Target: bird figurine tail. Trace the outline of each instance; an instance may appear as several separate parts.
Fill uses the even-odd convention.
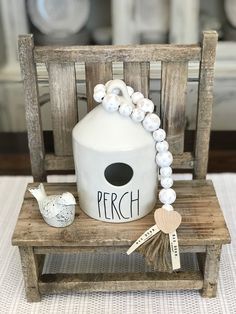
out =
[[[39,202],[46,198],[47,197],[44,187],[42,183],[41,182],[37,188],[32,188],[28,189],[29,191],[37,200]]]

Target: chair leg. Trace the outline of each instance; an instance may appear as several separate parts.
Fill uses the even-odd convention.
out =
[[[203,283],[202,296],[205,297],[215,297],[216,295],[217,289],[217,285],[219,272],[219,268],[221,251],[222,246],[220,245],[209,245],[206,249],[206,253],[198,253],[198,258],[200,270],[203,272],[204,279]]]
[[[38,259],[36,255],[34,254],[33,249],[32,247],[19,247],[20,254],[21,258],[22,269],[24,278],[25,288],[27,300],[29,302],[37,302],[41,301],[41,296],[38,287],[39,267],[38,263]]]

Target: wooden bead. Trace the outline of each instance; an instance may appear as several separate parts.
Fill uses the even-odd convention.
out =
[[[137,103],[137,107],[143,110],[144,112],[151,113],[154,111],[154,103],[150,100],[146,98],[144,98],[140,99]]]
[[[106,95],[103,99],[102,102],[103,107],[107,110],[106,111],[110,112],[114,112],[114,111],[118,110],[120,104],[120,100],[119,96],[118,96],[114,94],[110,94]]]
[[[173,179],[170,177],[164,177],[166,178],[162,178],[161,181],[161,186],[166,189],[171,188],[173,184]]]
[[[138,108],[134,108],[131,115],[132,120],[136,122],[140,122],[144,119],[145,115],[145,112]]]
[[[130,97],[133,95],[134,91],[134,90],[131,86],[127,86],[127,90]]]
[[[153,133],[153,137],[155,140],[155,141],[159,142],[164,141],[166,137],[166,133],[163,129],[159,128],[159,129],[154,131]]]
[[[169,145],[167,141],[163,141],[161,142],[157,142],[156,145],[156,149],[159,153],[160,152],[168,151],[169,147]]]
[[[166,167],[161,167],[160,169],[160,173],[162,177],[170,177],[172,174],[172,168],[168,166]]]
[[[137,103],[140,99],[144,98],[144,95],[140,92],[134,92],[131,97],[133,103],[136,104],[137,104]]]
[[[159,193],[159,199],[161,203],[166,204],[170,204],[174,203],[174,202],[176,199],[176,194],[174,190],[170,188],[166,189],[162,189]]]
[[[173,157],[171,153],[168,151],[164,152],[161,152],[156,155],[156,163],[157,163],[159,167],[165,167],[170,166],[173,161]]]
[[[94,88],[94,94],[96,91],[103,90],[104,90],[105,92],[106,88],[104,84],[97,84]]]
[[[106,90],[109,86],[109,85],[112,81],[113,80],[109,80],[109,81],[105,83]]]
[[[148,113],[150,114],[147,114],[143,121],[143,125],[146,130],[152,132],[157,129],[159,128],[160,124],[160,119],[157,115],[153,113]]]
[[[119,111],[122,116],[126,116],[127,117],[131,115],[133,109],[132,105],[124,102],[123,104],[122,102],[119,108]]]
[[[161,207],[168,211],[173,211],[174,209],[172,205],[168,204],[165,204]]]
[[[102,89],[95,91],[93,95],[94,100],[99,103],[101,103],[103,99],[106,95],[106,91]]]
[[[121,92],[119,88],[113,88],[111,92],[111,93],[116,95],[120,95]]]

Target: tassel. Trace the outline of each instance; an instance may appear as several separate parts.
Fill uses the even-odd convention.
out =
[[[127,253],[128,255],[137,250],[144,256],[146,260],[149,265],[153,266],[155,271],[172,273],[173,271],[181,268],[178,241],[176,230],[179,226],[181,222],[181,215],[177,212],[170,208],[157,208],[154,213],[154,219],[156,224],[151,227],[142,234],[133,244],[128,250]]]
[[[169,235],[161,231],[157,233],[152,237],[146,241],[140,246],[138,247],[137,251],[141,253],[145,258],[148,264],[154,267],[154,270],[160,272],[166,272],[171,273],[173,272],[171,258],[170,248]]]

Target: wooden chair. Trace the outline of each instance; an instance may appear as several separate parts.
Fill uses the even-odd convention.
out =
[[[75,221],[71,226],[61,229],[52,228],[45,224],[37,209],[37,203],[27,191],[13,236],[12,243],[19,247],[24,275],[27,299],[31,301],[39,301],[42,293],[58,292],[70,290],[101,291],[162,289],[202,289],[202,295],[208,297],[215,296],[218,276],[220,255],[222,244],[230,243],[230,238],[212,183],[206,179],[213,96],[214,67],[217,38],[216,31],[203,32],[203,38],[200,45],[156,45],[114,46],[34,47],[32,35],[19,36],[19,52],[25,92],[26,115],[32,171],[35,182],[46,181],[47,170],[74,170],[72,151],[71,131],[78,120],[75,62],[83,62],[85,66],[87,101],[89,111],[95,106],[93,99],[93,87],[98,83],[103,83],[113,78],[112,62],[123,62],[124,81],[148,97],[149,90],[150,62],[161,61],[161,88],[160,109],[163,126],[167,133],[171,151],[174,155],[174,169],[187,169],[193,173],[193,181],[176,181],[175,186],[177,194],[175,208],[182,214],[183,220],[178,232],[181,252],[197,253],[200,271],[194,272],[179,272],[171,274],[158,273],[92,274],[41,274],[44,258],[47,253],[70,253],[106,251],[125,251],[139,236],[145,230],[153,224],[153,212],[139,221],[117,225],[96,221],[86,216],[78,207]],[[188,65],[190,61],[199,61],[197,116],[194,152],[184,152],[184,141],[186,98],[188,77]],[[36,63],[45,63],[48,71],[53,133],[55,154],[45,154],[39,102]],[[76,184],[53,184],[45,183],[48,194],[70,191],[76,195]]]

